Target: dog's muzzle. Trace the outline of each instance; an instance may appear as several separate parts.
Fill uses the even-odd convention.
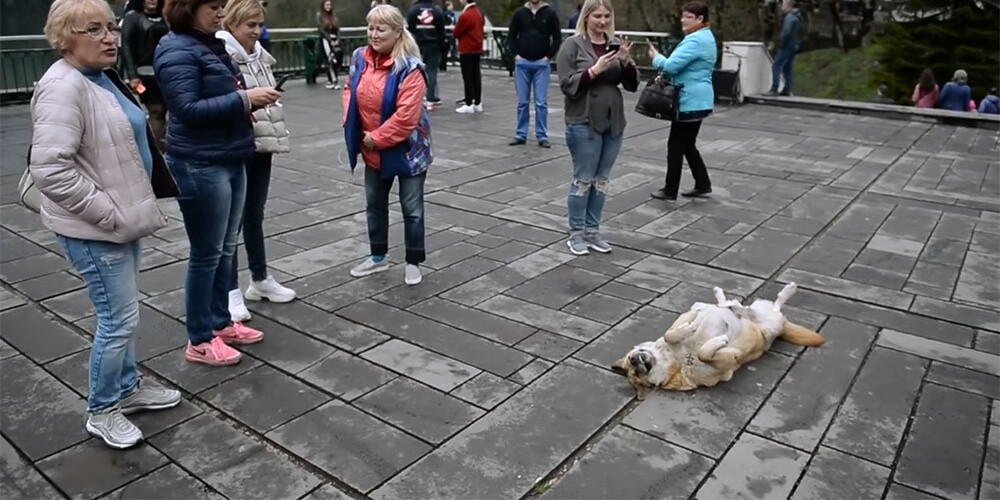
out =
[[[643,350],[639,350],[631,355],[629,358],[629,362],[638,375],[644,375],[652,369],[655,359],[650,352]]]

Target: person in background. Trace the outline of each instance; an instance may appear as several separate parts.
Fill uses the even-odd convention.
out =
[[[567,29],[574,30],[576,29],[583,6],[583,2],[581,1],[577,3],[576,9],[569,19],[567,25]]]
[[[228,310],[233,321],[249,321],[251,316],[244,303],[244,298],[255,301],[266,299],[272,302],[283,303],[293,300],[296,295],[294,291],[278,283],[267,271],[263,229],[264,210],[269,188],[273,154],[290,152],[289,133],[286,127],[283,108],[280,101],[253,112],[253,126],[255,151],[245,165],[246,175],[246,193],[241,226],[252,280],[244,294],[240,292],[238,281],[238,254],[233,255]],[[266,14],[258,0],[230,0],[226,5],[222,28],[215,36],[224,41],[227,53],[239,69],[248,89],[275,86],[275,80],[272,69],[276,61],[258,42]]]
[[[917,84],[914,89],[912,99],[915,107],[926,108],[934,108],[937,103],[939,95],[939,88],[934,78],[933,73],[929,68],[925,68],[922,72]]]
[[[456,57],[456,38],[453,32],[455,26],[457,22],[458,15],[455,11],[453,1],[447,0],[444,4],[443,12],[446,18],[446,49],[442,56],[439,71],[447,71],[447,67],[449,60],[454,60]],[[451,32],[448,31],[450,27]]]
[[[391,5],[378,5],[367,14],[369,45],[356,50],[351,58],[354,68],[350,82],[343,92],[345,139],[352,171],[360,153],[365,165],[364,174],[367,222],[371,255],[349,272],[353,277],[361,277],[388,270],[389,195],[395,177],[399,177],[399,199],[403,215],[405,254],[404,283],[415,286],[423,279],[418,265],[425,260],[424,191],[427,163],[420,166],[407,161],[411,151],[411,139],[415,136],[420,143],[419,125],[427,118],[421,103],[426,87],[424,69],[414,37],[406,30],[401,12]]]
[[[459,60],[464,86],[464,104],[455,110],[458,114],[483,113],[482,103],[482,86],[481,57],[484,38],[484,18],[477,6],[475,0],[462,0],[463,10],[453,30],[455,37],[458,41]]]
[[[269,52],[271,49],[271,42],[268,30],[266,25],[261,25],[261,33],[258,39],[258,41],[263,49]],[[268,1],[260,1],[261,6],[267,11],[268,6]]]
[[[895,104],[895,102],[892,98],[888,96],[888,87],[885,85],[880,85],[877,89],[877,94],[872,102],[879,104]]]
[[[443,55],[447,49],[447,43],[445,26],[446,22],[446,17],[442,11],[429,0],[417,0],[409,9],[406,18],[407,28],[417,43],[422,60],[426,64],[425,69],[427,76],[426,106],[430,110],[441,101],[437,93],[437,75]]]
[[[566,141],[571,154],[573,173],[567,201],[570,239],[566,243],[574,255],[589,254],[588,248],[601,253],[611,252],[612,248],[598,231],[612,168],[621,148],[626,123],[623,99],[619,84],[632,93],[638,89],[638,71],[630,56],[631,43],[621,40],[619,50],[608,50],[608,44],[614,40],[614,14],[610,0],[586,0],[576,28],[576,35],[570,37],[562,44],[557,61],[560,88],[565,96]]]
[[[125,14],[122,24],[122,45],[123,67],[131,88],[139,97],[149,116],[149,123],[152,128],[158,149],[163,152],[166,129],[166,110],[161,92],[153,71],[153,58],[156,47],[160,40],[169,30],[162,14],[163,0],[130,0],[129,11]]]
[[[518,8],[512,16],[508,33],[508,39],[515,56],[515,85],[518,102],[516,116],[517,121],[514,139],[508,143],[512,146],[526,144],[530,116],[529,107],[531,95],[534,94],[535,119],[535,132],[539,147],[546,148],[552,147],[547,135],[547,96],[551,70],[550,59],[556,55],[561,41],[561,35],[558,17],[554,9],[541,0],[529,0],[522,7]]]
[[[770,90],[764,95],[773,96],[792,96],[794,65],[794,60],[799,48],[801,33],[801,12],[796,6],[795,0],[782,0],[781,11],[785,14],[780,35],[781,48],[774,60],[772,68],[772,84]],[[779,95],[778,89],[782,73],[786,81]]]
[[[234,66],[223,41],[214,36],[224,15],[224,0],[168,0],[163,11],[171,30],[161,41],[154,56],[154,66],[170,115],[167,137],[166,163],[179,187],[178,201],[190,247],[185,293],[186,327],[189,339],[185,353],[186,361],[214,366],[232,365],[240,361],[242,354],[226,344],[251,344],[263,341],[263,333],[232,320],[228,308],[229,291],[232,285],[233,262],[244,205],[246,186],[245,162],[254,153],[254,135],[250,112],[275,104],[280,95],[272,86],[261,86],[247,90],[239,70]]]
[[[320,41],[327,58],[327,74],[328,78],[327,89],[340,89],[338,70],[341,63],[343,52],[340,47],[339,32],[339,24],[332,0],[322,0],[316,16],[317,29],[320,35]]]
[[[994,87],[989,90],[989,94],[981,100],[978,110],[980,113],[991,114],[1000,114],[1000,97],[998,97],[998,89]]]
[[[165,226],[165,218],[158,208],[156,197],[176,196],[176,186],[170,177],[141,108],[112,67],[116,62],[119,30],[109,5],[102,0],[57,0],[51,5],[44,29],[47,40],[61,56],[38,81],[31,101],[32,141],[29,163],[30,174],[41,196],[41,215],[44,225],[54,232],[69,261],[84,280],[96,314],[96,329],[90,354],[86,430],[116,450],[133,446],[143,438],[142,432],[124,415],[138,411],[171,408],[181,401],[180,393],[141,379],[136,363],[134,332],[139,325],[138,280],[141,252],[140,239]]]
[[[968,85],[968,77],[965,70],[960,69],[955,71],[952,81],[947,82],[941,90],[938,101],[941,108],[956,111],[976,111],[975,107],[969,105],[972,101],[971,90]]]
[[[682,85],[679,95],[679,114],[677,120],[671,123],[667,147],[667,170],[664,187],[650,195],[654,198],[675,201],[678,193],[684,157],[687,160],[695,181],[694,189],[681,194],[686,197],[700,197],[712,192],[710,179],[704,162],[696,146],[696,141],[703,120],[712,113],[714,105],[714,92],[712,78],[717,56],[717,45],[709,24],[709,12],[706,4],[700,1],[692,1],[682,7],[681,24],[685,35],[669,57],[665,57],[649,42],[649,53],[653,66],[670,77],[674,83]]]

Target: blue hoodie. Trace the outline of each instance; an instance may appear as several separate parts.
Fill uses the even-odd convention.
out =
[[[967,84],[952,81],[945,84],[940,93],[939,98],[939,103],[941,108],[956,111],[969,111],[969,104],[971,100],[971,91]]]
[[[667,58],[660,53],[653,59],[653,66],[658,70],[668,75],[673,83],[681,85],[679,112],[683,113],[711,111],[714,105],[713,73],[717,57],[716,41],[710,28],[705,27],[686,35]]]
[[[983,98],[980,104],[979,109],[979,113],[992,114],[1000,114],[1000,98],[996,95],[990,94]]]
[[[797,51],[800,43],[801,33],[801,11],[797,8],[793,8],[784,16],[780,37],[782,49],[789,48]]]

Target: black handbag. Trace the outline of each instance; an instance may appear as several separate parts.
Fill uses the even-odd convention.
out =
[[[682,85],[676,85],[666,80],[661,74],[657,74],[646,86],[641,93],[635,109],[639,114],[662,120],[677,120],[679,112],[679,93]]]

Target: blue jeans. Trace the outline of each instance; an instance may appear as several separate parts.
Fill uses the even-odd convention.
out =
[[[424,205],[423,201],[426,173],[415,176],[407,177],[399,177],[399,197],[404,225],[405,261],[409,264],[419,264],[425,260],[425,242]],[[379,169],[365,167],[365,178],[366,212],[371,255],[386,255],[388,251],[389,208],[389,196],[394,179],[381,179]]]
[[[86,283],[96,314],[97,324],[89,361],[89,396],[87,409],[88,413],[99,413],[112,407],[137,389],[139,380],[136,363],[133,333],[139,323],[138,289],[137,279],[139,270],[141,249],[138,241],[123,244],[57,236],[67,257]]]
[[[518,103],[517,108],[517,127],[515,135],[517,139],[526,140],[530,115],[529,110],[529,100],[534,90],[535,122],[535,133],[538,141],[547,140],[547,96],[549,80],[551,69],[549,63],[544,59],[533,61],[518,58],[515,62],[515,85]]]
[[[573,180],[570,187],[567,203],[568,208],[569,228],[571,234],[583,231],[590,233],[598,232],[603,208],[605,202],[610,172],[622,146],[623,135],[614,136],[609,130],[602,133],[591,132],[588,124],[567,124],[565,133],[567,144],[573,162]]]
[[[244,246],[252,281],[263,281],[268,277],[267,271],[263,227],[264,210],[268,195],[273,155],[269,153],[256,153],[246,162],[246,193],[241,228],[243,235]],[[230,290],[239,289],[238,278],[238,252],[233,254],[232,265],[232,280]]]
[[[238,230],[241,222],[246,188],[246,175],[243,163],[215,164],[175,158],[167,154],[166,163],[179,188],[178,202],[183,218],[190,245],[190,254],[185,289],[186,325],[190,342],[195,345],[213,340],[213,330],[223,329],[231,323],[228,307],[228,293],[232,284],[233,260],[237,243]]]
[[[779,81],[779,77],[782,73],[785,78],[785,85],[781,92],[784,94],[791,94],[793,87],[793,67],[794,59],[798,50],[798,46],[791,46],[789,47],[783,47],[776,56],[772,68],[772,85],[770,90],[774,92],[778,92]]]

